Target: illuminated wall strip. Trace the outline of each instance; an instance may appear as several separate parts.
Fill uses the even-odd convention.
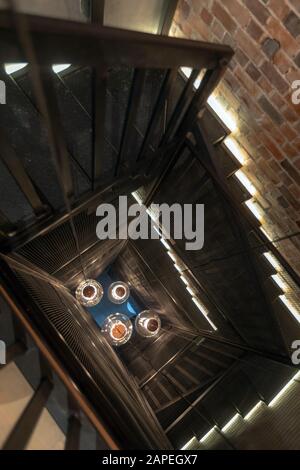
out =
[[[181,450],[185,450],[191,445],[194,440],[195,440],[197,441],[195,437],[194,437],[188,441],[181,449]]]
[[[283,270],[280,264],[271,252],[266,252],[262,254],[267,259],[271,266],[277,270],[277,274],[271,275],[273,280],[279,287],[283,292],[293,291],[292,290],[286,281],[278,273],[282,272]],[[285,306],[298,322],[300,323],[300,313],[292,302],[284,295],[279,295],[280,299]]]
[[[209,430],[200,440],[200,443],[202,443],[206,441],[213,433],[215,430],[215,426]]]
[[[261,231],[266,237],[268,240],[272,242],[272,238],[270,234],[268,232],[264,227],[259,227]]]
[[[180,278],[185,285],[188,286],[189,284],[189,280],[183,275],[181,275]]]
[[[208,312],[206,308],[196,297],[192,297],[193,302],[194,302],[197,307],[201,312],[204,316],[208,315]]]
[[[214,331],[217,331],[218,328],[217,327],[213,322],[208,315],[205,315],[205,317],[208,323],[210,324]]]
[[[273,254],[270,252],[264,252],[263,255],[271,265],[273,267],[278,271],[280,272],[282,269],[280,264]]]
[[[217,327],[209,317],[209,313],[205,306],[195,297],[192,297],[192,299],[195,304],[207,321],[215,331],[217,331]]]
[[[143,203],[142,199],[140,197],[137,192],[138,191],[135,191],[131,193],[131,194],[138,203],[138,204],[142,205]]]
[[[171,251],[167,251],[168,256],[171,258],[174,263],[175,263],[177,262],[177,258],[176,257]]]
[[[165,239],[166,238],[160,238],[160,241],[167,250],[170,250],[171,248],[170,246]]]
[[[188,286],[186,288],[188,292],[189,292],[191,296],[194,296],[195,292]]]
[[[293,378],[293,380],[298,381],[300,378],[300,371],[298,371]]]
[[[273,280],[277,285],[283,292],[287,292],[289,290],[289,286],[288,285],[284,280],[279,274],[273,274],[275,275],[271,275],[271,277]]]
[[[193,86],[194,84],[195,89],[198,89],[200,87],[200,83],[201,84],[207,70],[206,69],[202,69],[199,74],[197,78],[195,80]]]
[[[185,268],[177,263],[181,261],[177,259],[176,255],[172,252],[170,247],[168,243],[162,238],[159,239],[163,244],[167,250],[167,254],[172,260],[174,264],[175,269],[180,273],[180,278],[185,284],[188,291],[192,297],[193,302],[194,302],[202,314],[213,329],[214,331],[218,330],[216,326],[209,317],[209,313],[205,306],[195,297],[193,290],[189,287],[189,283],[186,277],[182,273]],[[143,203],[141,199],[136,192],[132,192],[131,194],[140,205]],[[152,220],[156,223],[154,219],[153,220],[154,215],[149,210],[148,213]],[[157,233],[161,236],[160,231],[155,227],[154,227]]]
[[[176,270],[180,273],[183,271],[183,268],[179,266],[179,265],[175,263],[174,266]]]
[[[180,68],[180,69],[184,75],[187,79],[191,76],[192,70],[192,68],[188,67],[183,67],[185,66],[181,67]]]
[[[247,190],[253,197],[257,192],[256,188],[255,187],[251,182],[249,179],[242,170],[237,170],[239,171],[235,172],[235,176],[240,182]]]
[[[221,430],[222,432],[226,432],[235,422],[240,416],[238,413],[236,414],[235,414]]]
[[[24,68],[29,64],[27,63],[12,63],[10,64],[5,64],[4,66],[5,72],[9,75],[10,75]]]
[[[287,295],[280,295],[279,297],[280,299],[290,312],[295,318],[300,324],[300,313],[297,309],[292,303],[286,296]]]
[[[56,64],[52,66],[53,71],[57,74],[67,69],[72,65],[70,64]]]
[[[255,217],[261,222],[263,221],[263,213],[261,210],[259,205],[252,199],[245,201],[245,204]]]
[[[263,401],[259,401],[245,416],[244,418],[246,421],[251,419],[260,409],[260,408],[264,403]]]
[[[299,378],[300,372],[297,372],[297,373],[279,392],[271,401],[268,405],[269,407],[273,407],[285,394],[290,387],[294,384],[295,384],[295,380]]]
[[[194,88],[197,89],[198,89],[202,81],[206,71],[206,69],[202,69],[198,76],[195,80],[193,84]],[[190,78],[192,72],[192,68],[188,67],[181,67],[180,69],[186,79]]]
[[[5,64],[4,67],[7,74],[10,75],[24,68],[29,64],[27,63],[13,63],[9,64]],[[59,73],[67,69],[72,65],[70,64],[53,64],[52,67],[53,71],[58,74]]]
[[[228,137],[224,140],[224,144],[241,164],[245,163],[247,154],[243,151],[235,140],[231,137]],[[253,197],[257,192],[256,188],[242,170],[238,170],[235,175],[240,182]],[[255,200],[251,199],[244,203],[257,219],[262,223],[264,219],[264,215],[259,205]],[[290,300],[284,295],[280,295],[279,298],[298,322],[300,323],[300,313]],[[271,252],[265,252],[263,255],[277,272],[282,272],[283,270],[280,264]],[[287,292],[291,289],[287,282],[279,275],[276,274],[271,276],[273,280],[283,292]],[[265,227],[261,226],[260,229],[269,241],[273,243],[271,235]]]
[[[234,138],[230,137],[226,137],[223,143],[225,146],[240,164],[243,165],[246,163],[247,157],[248,157],[246,152],[242,148]]]
[[[226,110],[220,102],[215,96],[211,95],[210,96],[207,101],[207,102],[209,106],[215,113],[230,131],[233,132],[237,131],[237,124],[232,114]]]
[[[280,398],[284,396],[287,391],[295,382],[295,381],[300,379],[300,370],[294,376],[278,393],[270,402],[267,406],[272,407],[278,402]],[[254,417],[258,413],[260,409],[265,403],[261,400],[245,415],[244,420],[248,421]],[[243,417],[237,413],[225,424],[221,430],[222,432],[226,432],[238,419]],[[209,438],[213,432],[215,428],[215,426],[207,432],[200,440],[201,444],[202,443]]]

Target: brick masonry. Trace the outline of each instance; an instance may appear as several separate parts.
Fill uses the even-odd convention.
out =
[[[293,80],[300,80],[300,0],[179,0],[170,35],[231,45],[235,51],[235,55],[217,91],[221,100],[236,117],[239,129],[236,139],[245,147],[251,158],[246,172],[252,179],[265,202],[266,217],[269,229],[274,237],[280,237],[299,232],[300,226],[300,105],[293,104],[291,98]],[[294,268],[300,273],[300,236],[281,242],[278,246]]]

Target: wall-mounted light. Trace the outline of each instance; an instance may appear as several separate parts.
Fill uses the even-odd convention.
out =
[[[188,291],[191,296],[194,296],[195,293],[193,289],[188,286],[186,286],[187,291]]]
[[[287,292],[289,290],[289,286],[288,285],[282,277],[278,274],[274,274],[270,276],[277,285],[283,292]]]
[[[207,101],[207,102],[209,106],[215,113],[230,131],[233,132],[237,131],[238,128],[235,120],[231,113],[224,108],[224,107],[216,97],[212,95],[210,95]]]
[[[252,199],[248,199],[250,200],[245,201],[245,204],[255,217],[261,222],[263,221],[264,217],[263,211],[262,210],[258,203],[254,200]]]
[[[169,244],[165,239],[166,238],[160,238],[160,240],[164,247],[168,250],[172,249],[171,248]]]
[[[192,301],[194,302],[197,307],[201,312],[204,316],[207,316],[208,315],[208,311],[206,307],[202,304],[198,298],[194,297],[192,297]]]
[[[224,426],[221,430],[223,432],[225,432],[233,426],[233,424],[237,421],[240,416],[237,412]]]
[[[10,64],[6,64],[4,65],[5,71],[8,75],[10,75],[24,68],[29,64],[27,63],[12,63]]]
[[[177,259],[175,255],[171,251],[167,251],[168,256],[171,258],[174,263],[178,262],[177,261]]]
[[[280,271],[282,270],[281,266],[279,262],[274,255],[270,252],[264,252],[263,255],[268,261],[271,265],[273,267],[278,271]]]
[[[206,69],[202,69],[199,74],[195,80],[193,84],[195,89],[198,89],[202,81],[206,71]],[[180,69],[186,79],[190,78],[192,72],[192,68],[182,66],[184,67],[180,67]]]
[[[62,72],[63,71],[67,69],[72,65],[70,64],[56,64],[52,66],[53,71],[57,74]]]
[[[291,386],[296,384],[295,380],[298,378],[299,378],[299,372],[297,372],[297,374],[290,380],[288,382],[276,395],[268,404],[269,407],[273,407],[280,399],[281,398],[285,395],[287,391]]]
[[[255,187],[251,182],[249,179],[242,170],[237,170],[239,171],[235,172],[235,176],[240,182],[247,190],[253,197],[257,192],[256,188]]]
[[[200,301],[197,297],[192,297],[192,300],[205,318],[209,324],[210,324],[214,331],[218,330],[217,329],[217,327],[209,317],[209,313],[207,309]]]
[[[194,441],[196,445],[197,443],[197,439],[194,437],[190,439],[180,450],[188,450],[188,447],[192,445]]]
[[[216,427],[215,426],[211,428],[200,440],[201,443],[204,443],[214,432]]]
[[[244,418],[246,421],[249,420],[255,416],[259,410],[262,405],[264,405],[264,403],[263,401],[259,401],[244,417]]]
[[[180,69],[186,78],[189,78],[192,72],[192,68],[191,67],[187,67],[183,66],[181,67],[180,68]]]
[[[265,227],[261,227],[259,228],[261,232],[265,235],[268,240],[272,242],[272,240],[273,242],[272,237],[269,231]]]
[[[76,299],[83,305],[89,307],[97,305],[101,300],[103,296],[103,289],[100,283],[92,279],[88,279],[81,282],[78,286],[75,293]]]
[[[115,303],[116,304],[121,304],[125,302],[128,298],[130,294],[130,290],[128,284],[125,284],[127,283],[120,281],[118,281],[111,284],[108,290],[108,296],[111,302]]]
[[[158,315],[155,311],[151,310],[144,310],[137,315],[135,322],[136,331],[143,337],[152,337],[158,334],[160,330],[161,326],[161,321]]]
[[[180,278],[185,285],[188,286],[189,286],[189,280],[183,275],[181,275]]]
[[[194,84],[195,89],[198,89],[200,86],[205,75],[206,71],[206,69],[202,69],[199,74],[197,78],[195,80],[193,86]]]
[[[139,195],[137,191],[132,192],[131,194],[138,203],[138,204],[142,205],[143,203],[143,202]]]
[[[9,64],[9,63],[4,65],[5,70],[8,75],[10,75],[24,68],[29,64],[27,63],[13,63]],[[53,64],[52,67],[53,71],[58,74],[67,69],[72,65],[70,64]]]
[[[286,295],[280,295],[279,297],[280,299],[286,307],[299,323],[300,323],[300,313],[299,311],[293,303],[288,299]]]
[[[119,313],[114,313],[107,317],[104,323],[102,328],[102,332],[110,344],[115,346],[119,346],[125,344],[130,338],[132,334],[133,328],[132,324],[130,320],[126,315]]]

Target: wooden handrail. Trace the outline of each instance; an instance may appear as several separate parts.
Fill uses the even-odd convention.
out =
[[[8,304],[23,326],[24,328],[32,338],[43,356],[44,356],[53,370],[61,380],[74,400],[77,402],[80,408],[98,432],[101,437],[111,450],[120,450],[119,446],[96,414],[92,406],[80,391],[69,375],[56,357],[56,356],[47,344],[47,347],[35,329],[30,323],[19,307],[11,297],[3,285],[0,285],[0,293]]]

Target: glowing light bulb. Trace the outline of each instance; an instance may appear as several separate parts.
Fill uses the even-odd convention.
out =
[[[118,281],[111,284],[108,290],[108,296],[111,301],[112,302],[116,304],[120,304],[125,302],[128,298],[130,294],[130,290],[128,286],[125,282],[119,281]]]
[[[89,307],[97,305],[101,300],[103,296],[103,289],[100,283],[92,279],[88,279],[81,282],[78,286],[75,293],[76,299],[83,305]]]

